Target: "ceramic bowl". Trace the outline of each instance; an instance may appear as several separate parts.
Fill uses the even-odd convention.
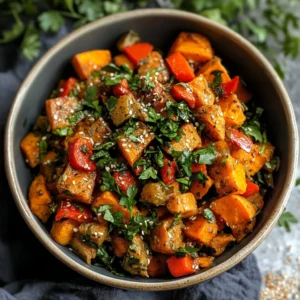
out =
[[[242,37],[226,27],[194,14],[184,12],[176,10],[160,9],[146,9],[133,11],[107,17],[78,29],[61,40],[43,56],[33,68],[22,84],[13,102],[7,123],[5,141],[5,161],[8,180],[16,203],[25,221],[36,236],[50,252],[67,265],[79,273],[93,280],[112,286],[129,289],[150,290],[165,290],[183,288],[212,278],[233,267],[253,251],[267,236],[283,211],[289,197],[293,185],[298,153],[298,139],[296,123],[290,99],[281,81],[272,67],[264,57],[255,47]],[[27,192],[32,179],[31,171],[25,164],[19,145],[22,138],[26,135],[28,128],[22,126],[25,119],[32,125],[44,106],[44,102],[70,65],[70,60],[74,54],[93,49],[113,49],[119,36],[131,29],[138,32],[143,39],[163,50],[167,51],[177,34],[182,31],[197,32],[208,36],[217,55],[223,58],[228,65],[244,78],[248,85],[250,90],[254,92],[259,103],[265,110],[265,114],[268,130],[269,138],[276,147],[276,152],[281,160],[281,166],[275,177],[275,189],[267,195],[264,209],[258,217],[254,231],[234,247],[215,259],[213,266],[194,275],[176,279],[146,279],[115,276],[105,269],[95,266],[89,266],[65,247],[59,245],[53,241],[45,227],[30,211],[27,200]]]

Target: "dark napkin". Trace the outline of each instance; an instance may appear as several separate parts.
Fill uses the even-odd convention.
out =
[[[161,292],[146,292],[130,291],[113,288],[96,283],[84,278],[68,268],[51,255],[38,241],[26,225],[16,207],[8,186],[4,169],[3,149],[4,127],[11,103],[20,84],[35,62],[29,62],[21,55],[17,53],[15,45],[0,46],[0,133],[1,137],[0,166],[0,276],[0,299],[14,300],[61,299],[114,299],[118,300],[151,299],[180,299],[185,300],[202,299],[235,300],[246,299],[253,300],[258,299],[261,283],[261,278],[255,257],[251,254],[241,263],[227,272],[213,279],[201,284],[188,288],[175,291]],[[56,34],[42,36],[41,40],[43,53],[69,32],[71,27],[66,25]]]

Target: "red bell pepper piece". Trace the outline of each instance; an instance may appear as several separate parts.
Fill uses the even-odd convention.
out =
[[[129,170],[125,170],[123,171],[114,172],[113,174],[113,177],[117,186],[121,189],[120,190],[124,192],[125,193],[127,193],[128,188],[134,185],[138,188],[139,187],[139,183],[138,181]]]
[[[229,135],[229,139],[232,145],[236,146],[241,149],[242,149],[247,152],[250,153],[253,144],[252,140],[240,131],[233,128],[229,128],[228,130],[230,134]]]
[[[133,62],[136,67],[140,61],[145,58],[150,54],[153,49],[153,47],[151,44],[147,43],[138,43],[131,46],[129,46],[125,48],[124,49],[125,54],[127,55],[129,59]]]
[[[190,255],[187,255],[183,257],[179,257],[173,256],[168,259],[167,258],[167,263],[169,270],[173,277],[179,277],[195,273],[196,270],[194,262]]]
[[[130,94],[131,92],[129,88],[128,81],[126,79],[122,79],[120,83],[120,84],[115,85],[113,88],[113,92],[114,96],[118,97],[119,96]]]
[[[64,200],[59,203],[59,204],[57,208],[55,217],[55,221],[58,221],[62,219],[71,219],[77,221],[81,223],[87,222],[91,222],[93,219],[92,213],[89,206],[84,205],[80,204],[68,201],[69,200]]]
[[[172,86],[171,91],[172,96],[177,100],[184,100],[192,109],[193,107],[194,109],[196,100],[190,88],[188,86],[187,88],[181,85],[177,85],[179,84]]]
[[[227,97],[232,94],[235,93],[238,87],[239,83],[239,76],[235,76],[231,81],[221,84],[221,85],[223,92],[222,98],[223,97]]]
[[[179,82],[188,82],[192,80],[195,76],[193,69],[190,66],[188,62],[183,55],[179,52],[176,52],[166,58],[166,60],[173,74]]]
[[[164,165],[161,170],[162,181],[167,185],[172,184],[176,179],[176,175],[175,177],[177,166],[175,161],[170,161],[166,158],[164,158]]]
[[[76,84],[79,81],[75,78],[71,77],[67,80],[66,80],[61,88],[62,89],[63,89],[60,93],[59,97],[61,97],[68,96],[73,89],[74,89]]]
[[[91,159],[93,148],[92,142],[88,139],[84,138],[75,138],[70,144],[68,148],[68,154],[70,165],[74,168],[82,171],[86,171],[91,172],[96,171],[96,166],[95,162],[91,160]]]
[[[207,174],[207,169],[205,164],[201,164],[193,163],[191,165],[191,169],[193,173],[197,173],[201,171],[203,174]]]
[[[246,197],[248,197],[259,192],[260,189],[258,185],[252,182],[248,181],[247,180],[247,185],[246,192],[241,196]]]

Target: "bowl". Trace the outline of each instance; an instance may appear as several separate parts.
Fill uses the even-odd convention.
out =
[[[127,12],[107,17],[78,29],[60,41],[43,56],[32,69],[22,84],[15,98],[11,108],[6,127],[5,144],[5,159],[6,171],[10,187],[18,208],[27,224],[36,236],[50,252],[68,266],[79,273],[93,280],[109,285],[121,288],[144,290],[166,290],[182,288],[210,279],[233,267],[253,251],[267,236],[283,211],[289,197],[294,181],[298,155],[298,137],[296,123],[290,99],[281,81],[273,68],[260,52],[250,43],[242,37],[226,27],[194,14],[176,10],[162,9],[147,9]],[[267,195],[264,208],[258,219],[254,231],[238,244],[216,259],[213,266],[197,274],[177,279],[165,279],[121,278],[100,267],[87,265],[67,248],[59,245],[53,241],[44,225],[31,213],[27,201],[27,192],[32,179],[31,172],[25,163],[19,145],[21,140],[29,130],[21,125],[25,119],[32,125],[44,106],[44,102],[50,93],[69,66],[72,56],[76,53],[92,49],[113,48],[118,38],[130,29],[138,32],[143,39],[164,50],[168,49],[178,33],[183,30],[204,34],[209,38],[216,52],[220,56],[245,79],[250,88],[257,96],[258,102],[266,111],[265,117],[269,131],[269,138],[276,147],[277,154],[281,160],[281,167],[275,178],[275,189]]]

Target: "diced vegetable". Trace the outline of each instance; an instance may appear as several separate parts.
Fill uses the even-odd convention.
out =
[[[196,200],[193,194],[191,193],[186,193],[182,194],[178,194],[168,200],[167,205],[168,210],[173,214],[181,214],[183,218],[184,217],[189,217],[197,214],[197,205]]]
[[[123,262],[123,268],[128,272],[133,275],[139,275],[145,277],[149,277],[148,274],[148,267],[150,260],[147,253],[147,248],[145,243],[141,238],[139,235],[135,235],[127,251],[127,252],[124,257]]]
[[[205,127],[203,131],[213,140],[224,140],[225,136],[225,122],[224,115],[219,105],[204,105],[197,109],[196,114],[197,117],[200,122],[205,124]]]
[[[239,76],[235,76],[231,81],[224,83],[221,84],[222,92],[222,97],[226,97],[225,98],[235,93],[238,87],[239,83]]]
[[[124,238],[117,236],[113,236],[112,239],[112,245],[114,254],[118,257],[123,257],[126,253],[129,247],[129,242],[124,239]]]
[[[187,221],[185,224],[185,227],[184,234],[194,240],[202,244],[208,245],[211,240],[216,236],[218,229],[217,225],[214,220],[213,222],[207,220],[202,216],[197,216],[197,217]]]
[[[113,58],[115,64],[119,67],[122,65],[123,65],[127,66],[130,70],[134,70],[134,65],[130,60],[125,54],[122,54],[115,56],[114,59]]]
[[[76,221],[68,219],[60,221],[54,221],[50,232],[52,238],[59,244],[64,246],[69,244],[73,236],[74,230],[74,228],[76,228],[78,224]]]
[[[210,241],[209,246],[211,248],[215,251],[213,255],[214,257],[221,255],[225,250],[228,244],[235,241],[235,239],[231,234],[223,233],[219,233]]]
[[[236,129],[232,128],[229,128],[226,133],[227,133],[230,143],[234,146],[247,152],[249,154],[253,145],[253,144],[252,140],[240,131]]]
[[[166,60],[173,74],[179,82],[188,82],[192,80],[195,76],[193,69],[190,66],[188,62],[180,52],[176,52],[167,57]]]
[[[89,243],[93,244],[98,247],[100,247],[103,243],[109,236],[109,231],[108,224],[103,222],[101,224],[96,222],[92,222],[90,223],[83,223],[79,225],[78,231],[79,235],[89,242]]]
[[[151,44],[147,43],[136,43],[123,49],[125,53],[135,66],[137,66],[141,60],[145,58],[150,54],[153,49],[153,47]]]
[[[181,32],[173,44],[170,50],[169,55],[176,52],[180,52],[186,59],[201,63],[205,62],[213,57],[213,50],[210,43],[208,39],[202,35],[195,33]]]
[[[70,246],[71,246],[75,254],[76,254],[80,257],[89,265],[91,264],[92,259],[96,258],[96,249],[89,246],[82,242],[79,238],[75,237],[70,241]]]
[[[181,257],[172,256],[171,258],[167,259],[167,262],[169,270],[173,277],[179,277],[195,273],[196,270],[194,262],[190,255],[185,255],[187,256]]]
[[[59,204],[57,208],[55,217],[55,221],[59,221],[62,219],[70,219],[81,223],[84,222],[91,222],[92,220],[92,215],[91,211],[89,207],[84,205],[71,202],[67,200],[62,200]]]
[[[72,60],[72,64],[78,76],[81,80],[85,80],[86,79],[95,71],[99,70],[103,67],[111,63],[111,54],[109,50],[90,50],[92,51],[83,52],[75,55]]]
[[[79,81],[75,78],[71,77],[70,78],[66,80],[63,86],[60,90],[59,98],[60,97],[69,96],[70,92],[75,88],[76,84]]]
[[[201,200],[207,193],[212,186],[213,186],[214,182],[209,176],[205,176],[207,177],[207,179],[204,184],[199,180],[197,180],[197,179],[193,181],[189,191],[193,194],[196,200]]]
[[[250,221],[245,223],[239,224],[233,227],[232,228],[232,233],[235,238],[237,242],[241,241],[245,236],[251,232],[252,232],[256,222],[256,218],[254,218]]]
[[[58,180],[57,187],[58,192],[65,196],[65,197],[70,199],[79,201],[88,204],[90,204],[92,200],[92,194],[94,189],[96,176],[96,172],[89,172],[77,170],[73,168],[68,164],[65,170]]]
[[[69,162],[72,168],[82,171],[92,172],[96,171],[96,165],[91,159],[91,158],[93,151],[93,147],[92,143],[89,139],[83,138],[76,138],[69,144],[68,151]]]
[[[132,30],[130,30],[130,31],[122,36],[119,40],[117,44],[118,50],[121,52],[123,52],[126,47],[131,46],[139,42],[140,42],[140,38],[138,34]]]
[[[201,164],[193,163],[191,165],[191,169],[193,173],[203,172],[201,173],[206,174],[207,174],[207,169],[205,164]]]
[[[236,94],[239,100],[240,101],[244,103],[246,103],[250,101],[252,97],[252,95],[245,87],[240,80],[238,87],[236,91]]]
[[[164,158],[164,165],[162,169],[161,170],[161,174],[163,182],[167,185],[172,184],[176,179],[176,172],[177,166],[175,161],[170,161],[166,158]]]
[[[257,193],[246,197],[247,196],[245,196],[248,201],[250,201],[255,207],[257,211],[261,210],[263,208],[264,204],[263,197],[258,193]]]
[[[125,170],[123,171],[115,172],[113,173],[113,177],[115,180],[116,184],[120,189],[122,191],[125,193],[127,193],[128,188],[134,185],[137,187],[139,186],[138,180],[137,180],[129,170]]]
[[[150,277],[162,277],[168,274],[168,268],[166,260],[167,260],[167,256],[162,254],[158,254],[156,255],[151,257],[150,262],[148,266],[148,273]]]
[[[247,186],[246,191],[242,196],[244,197],[248,197],[259,192],[259,188],[260,189],[258,185],[252,182],[248,181],[247,180]]]
[[[182,151],[187,150],[192,151],[197,148],[201,148],[201,139],[195,127],[190,123],[186,123],[182,125],[181,125],[179,129],[179,136],[181,137],[179,141],[172,140],[170,144],[170,147],[166,148],[164,148],[165,151],[170,154],[174,151]]]
[[[114,96],[118,97],[121,96],[126,95],[131,93],[130,89],[129,88],[128,81],[126,79],[122,79],[121,82],[113,87],[113,92]]]
[[[194,108],[196,103],[196,99],[191,89],[188,85],[185,86],[177,84],[175,85],[173,85],[171,91],[173,97],[177,100],[183,100],[190,106],[188,107]]]
[[[29,191],[28,197],[29,199],[29,205],[32,212],[45,224],[52,213],[51,207],[52,201],[51,195],[50,194],[46,187],[46,184],[44,176],[40,174],[33,180],[30,186]]]
[[[156,226],[152,231],[150,237],[150,246],[153,251],[165,254],[174,254],[178,248],[184,247],[182,231],[184,225],[181,220],[175,220],[173,216],[168,218],[161,221],[161,225]]]
[[[74,114],[74,111],[78,110],[80,106],[79,102],[74,98],[70,97],[61,97],[63,98],[58,98],[46,100],[46,109],[47,117],[51,127],[53,133],[54,132],[58,129],[61,129],[72,126],[68,119],[72,117],[72,111]]]
[[[163,187],[161,183],[157,182],[155,183],[146,183],[143,187],[141,194],[140,201],[154,205],[158,206],[161,205],[165,205],[168,199],[168,191]]]
[[[200,268],[206,268],[210,267],[214,259],[215,258],[210,256],[207,256],[203,257],[199,257],[197,258],[197,262]]]
[[[45,178],[47,183],[48,183],[52,182],[54,178],[53,177],[55,173],[56,169],[55,162],[57,158],[57,153],[53,151],[49,151],[51,152],[46,153],[41,160],[40,165],[40,172],[44,177]]]
[[[27,162],[31,168],[35,167],[39,164],[40,160],[40,152],[39,141],[40,143],[42,137],[30,132],[25,136],[21,142],[20,146],[25,156]]]
[[[241,196],[237,195],[229,195],[222,198],[213,201],[210,205],[211,210],[222,217],[228,226],[232,228],[238,225],[247,223],[255,216],[256,210],[252,203]]]

